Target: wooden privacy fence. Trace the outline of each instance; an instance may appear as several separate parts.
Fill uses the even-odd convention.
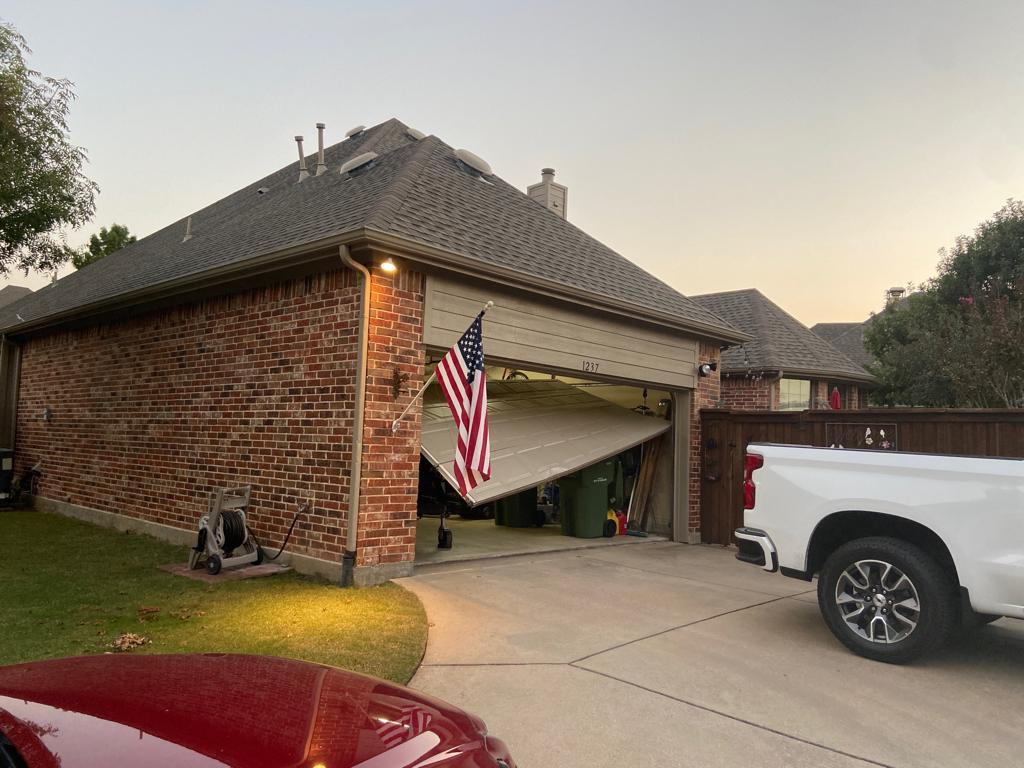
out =
[[[701,411],[702,435],[701,538],[706,543],[730,544],[733,530],[743,524],[742,499],[743,457],[747,445],[752,442],[767,442],[825,447],[830,446],[980,456],[1024,457],[1024,410],[926,409],[873,409],[850,411],[809,411],[793,412],[706,410]]]

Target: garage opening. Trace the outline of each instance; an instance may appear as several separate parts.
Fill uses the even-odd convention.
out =
[[[418,564],[642,541],[671,535],[673,506],[672,399],[668,391],[500,367],[487,369],[492,478],[473,489],[465,500],[458,495],[452,470],[457,429],[437,384],[424,393],[416,558]],[[452,533],[452,548],[438,548],[438,530],[442,516]]]

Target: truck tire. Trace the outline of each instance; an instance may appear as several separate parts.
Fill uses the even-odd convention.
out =
[[[958,597],[952,580],[933,559],[917,547],[903,540],[885,537],[868,537],[848,542],[832,552],[820,572],[817,591],[819,606],[828,628],[847,648],[868,659],[896,664],[909,662],[938,647],[949,638],[958,622]]]

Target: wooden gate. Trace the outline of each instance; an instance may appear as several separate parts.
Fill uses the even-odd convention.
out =
[[[709,410],[701,411],[702,436],[701,497],[701,538],[706,543],[730,544],[734,530],[743,524],[742,494],[743,456],[747,445],[752,442],[767,442],[825,447],[831,446],[981,456],[1024,457],[1024,410],[874,409],[851,411],[808,411],[794,412]]]

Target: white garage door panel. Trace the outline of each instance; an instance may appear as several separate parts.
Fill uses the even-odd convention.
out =
[[[670,428],[669,421],[642,416],[562,382],[546,380],[488,382],[492,478],[471,491],[466,500],[474,507],[560,477],[619,453],[659,435]],[[422,428],[422,452],[452,486],[456,487],[453,470],[457,432],[447,404],[435,401],[424,404]]]
[[[649,328],[626,320],[600,317],[537,300],[524,298],[510,292],[460,284],[431,276],[427,280],[426,320],[423,339],[428,346],[445,349],[455,342],[487,300],[496,302],[485,319],[485,352],[489,359],[514,362],[524,367],[560,369],[594,375],[663,386],[667,388],[693,388],[698,344],[694,339]]]
[[[545,319],[519,313],[510,318],[489,312],[486,318],[485,338],[490,342],[486,351],[514,345],[525,349],[519,354],[530,355],[529,361],[552,351],[552,345],[571,346],[574,352],[587,360],[622,364],[650,370],[646,372],[637,371],[633,377],[641,380],[684,362],[694,365],[691,350],[668,350],[658,347],[649,352],[639,351],[637,347],[651,346],[640,339],[604,334],[602,339],[592,341],[578,338],[587,335],[599,336],[581,325],[574,329],[575,338],[569,337],[550,327],[541,331],[508,323],[509,318],[519,323],[531,318],[543,323]],[[439,327],[449,331],[457,338],[465,329],[468,322],[466,316],[441,310],[433,312],[433,319]],[[675,352],[677,357],[666,356]]]

